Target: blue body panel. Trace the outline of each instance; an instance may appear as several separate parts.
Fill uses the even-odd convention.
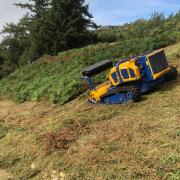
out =
[[[129,79],[130,78],[128,74],[127,69],[123,69],[122,68],[121,73],[124,79]]]
[[[115,71],[112,75],[112,77],[115,83],[119,82],[118,81],[117,75]]]
[[[141,93],[146,93],[150,90],[154,88],[156,86],[160,84],[165,80],[166,76],[166,75],[156,80],[153,79],[153,75],[152,75],[150,67],[148,66],[146,62],[147,62],[146,54],[142,56],[137,58],[138,62],[138,64],[142,78],[141,79],[138,83],[137,86],[141,91]]]
[[[135,78],[136,76],[134,70],[130,68],[129,70],[131,78]]]
[[[154,80],[152,75],[150,67],[146,64],[147,60],[146,56],[142,56],[137,58],[137,62],[139,67],[142,78],[143,81],[146,82],[153,81]]]
[[[126,96],[126,94],[122,93],[118,93],[120,94],[117,94],[105,97],[104,99],[103,97],[103,103],[112,104],[117,104],[124,103],[128,100]]]

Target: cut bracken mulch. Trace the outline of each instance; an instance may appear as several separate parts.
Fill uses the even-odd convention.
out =
[[[52,132],[45,135],[42,137],[44,138],[46,143],[45,147],[45,151],[47,152],[51,152],[57,150],[64,150],[69,148],[69,145],[77,140],[79,136],[83,135],[81,134],[86,134],[91,132],[91,128],[86,125],[76,124],[71,124],[73,125],[69,125],[61,129],[57,132]]]

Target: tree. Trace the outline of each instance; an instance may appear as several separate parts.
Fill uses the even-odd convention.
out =
[[[4,71],[3,73],[4,67],[3,68],[4,65],[4,56],[3,58],[0,54],[0,80],[4,75]]]
[[[84,0],[28,0],[26,4],[20,3],[14,4],[18,7],[28,9],[27,13],[17,24],[11,23],[5,25],[3,30],[1,33],[5,33],[5,37],[0,44],[0,54],[3,54],[2,58],[7,59],[1,65],[6,68],[8,72],[12,71],[17,68],[28,63],[37,60],[41,56],[45,54],[56,54],[61,51],[67,50],[73,48],[84,46],[94,40],[94,35],[88,30],[97,27],[95,23],[91,20],[92,16],[88,11],[88,5],[85,5]]]
[[[26,24],[26,17],[22,18],[18,24],[16,24],[10,23],[5,25],[1,33],[3,33],[6,35],[0,45],[1,50],[6,57],[6,58],[10,60],[13,65],[18,67],[20,66],[19,61],[19,59],[24,50],[28,47],[29,43],[28,42],[29,32],[27,31]]]
[[[31,43],[31,47],[30,50],[32,55],[32,59],[36,59],[44,54],[56,54],[60,51],[62,51],[83,46],[89,43],[91,39],[91,33],[89,32],[89,28],[95,28],[96,24],[92,20],[92,15],[88,11],[88,5],[84,5],[84,0],[29,0],[29,3],[24,4],[18,3],[16,5],[22,8],[25,8],[29,10],[29,15],[30,23],[29,27]]]
[[[41,56],[42,55],[49,52],[48,50],[49,48],[47,38],[47,34],[48,28],[47,24],[48,18],[48,13],[50,6],[50,1],[48,0],[29,0],[29,3],[24,3],[26,4],[19,3],[15,4],[16,6],[27,9],[29,11],[28,16],[29,24],[27,28],[29,32],[30,46],[29,50],[26,50],[26,52],[31,60],[31,61],[35,60]]]
[[[0,79],[1,79],[6,76],[10,74],[14,69],[14,68],[13,64],[9,61],[8,62],[8,58],[7,60],[6,58],[1,51],[0,49],[0,54],[1,52],[0,57]]]
[[[153,26],[158,26],[162,24],[164,21],[165,20],[164,13],[154,12],[151,16],[150,20],[151,24],[155,25]]]
[[[90,42],[91,40],[91,35],[89,31],[90,28],[97,28],[97,25],[91,20],[93,16],[89,13],[88,9],[88,5],[84,5],[84,0],[52,0],[52,7],[50,13],[50,27],[51,27],[53,32],[54,32],[52,40],[53,40],[52,52],[56,54],[60,51],[66,50],[79,47],[84,46]]]

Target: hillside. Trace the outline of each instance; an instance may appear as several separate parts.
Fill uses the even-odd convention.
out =
[[[122,42],[113,43],[109,44],[107,43],[88,46],[84,48],[71,50],[61,53],[57,56],[43,56],[40,60],[29,65],[24,66],[20,68],[6,78],[0,81],[0,94],[7,97],[12,98],[18,102],[23,102],[27,100],[37,101],[38,100],[46,99],[52,102],[57,103],[62,105],[71,100],[76,98],[77,96],[81,94],[87,89],[83,82],[81,78],[81,73],[83,68],[91,64],[107,59],[111,59],[114,61],[120,60],[122,58],[126,58],[134,54],[139,55],[145,52],[164,47],[177,41],[177,37],[158,36],[154,37],[137,38],[130,40],[126,40]],[[101,75],[95,79],[98,82],[104,81],[106,75]]]
[[[179,121],[180,115],[180,78],[165,85],[156,91],[144,97],[140,103],[113,106],[101,105],[92,105],[88,103],[86,94],[81,95],[76,99],[68,103],[63,106],[59,106],[46,101],[47,97],[51,99],[51,95],[56,94],[57,96],[52,97],[52,101],[63,103],[78,95],[83,89],[73,90],[79,88],[78,83],[74,81],[69,84],[72,79],[76,79],[80,83],[79,77],[82,67],[90,63],[85,60],[89,56],[91,63],[98,61],[102,58],[112,58],[111,53],[115,52],[114,56],[115,60],[122,53],[121,46],[117,44],[107,45],[99,45],[95,48],[92,47],[65,53],[53,58],[51,57],[42,59],[39,63],[30,65],[16,72],[9,77],[0,82],[1,89],[1,93],[9,97],[13,97],[19,100],[41,99],[41,102],[25,102],[19,105],[14,102],[2,97],[0,103],[0,178],[7,176],[17,179],[42,179],[46,180],[51,179],[80,179],[167,179],[176,180],[180,179],[180,125]],[[178,67],[178,71],[180,71],[180,43],[165,48],[170,63]],[[67,73],[66,79],[61,79],[62,74]],[[76,57],[77,61],[69,61],[69,57],[74,58]],[[79,52],[83,53],[83,58],[79,58]],[[65,88],[65,93],[61,90]],[[79,65],[81,61],[82,66]],[[69,68],[64,69],[65,66]],[[58,97],[57,88],[59,92]]]
[[[151,18],[147,20],[141,19],[136,20],[136,21],[131,23],[127,23],[121,26],[117,26],[103,27],[99,29],[96,33],[100,42],[112,42],[121,41],[129,39],[132,39],[140,37],[142,38],[149,37],[153,37],[166,36],[167,38],[175,36],[179,37],[180,25],[180,11],[175,14],[170,16],[167,18],[161,13],[156,12],[152,14]]]

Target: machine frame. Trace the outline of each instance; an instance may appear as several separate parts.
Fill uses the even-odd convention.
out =
[[[90,102],[96,103],[100,103],[115,104],[124,103],[130,100],[139,101],[142,95],[163,82],[173,79],[177,77],[177,72],[176,68],[169,66],[168,62],[163,49],[160,49],[155,51],[147,53],[137,57],[132,57],[127,59],[121,60],[113,66],[112,61],[103,61],[97,64],[84,69],[83,73],[83,77],[88,83],[89,88],[91,92],[90,93],[89,98]],[[108,77],[108,81],[97,86],[94,85],[92,77],[108,69],[111,69]]]

